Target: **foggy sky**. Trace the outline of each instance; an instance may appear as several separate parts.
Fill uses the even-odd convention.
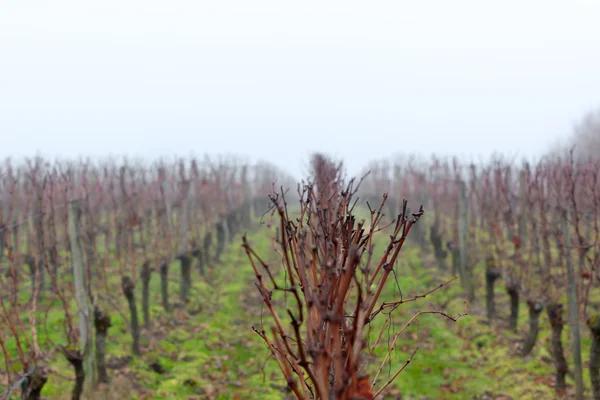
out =
[[[600,106],[600,2],[594,1],[359,1],[177,1],[105,0],[100,2],[3,0],[0,6],[0,158],[40,155],[65,157],[123,155],[146,157],[228,152],[268,159],[299,177],[305,172],[309,153],[318,149],[344,159],[354,175],[371,159],[399,153],[448,154],[477,158],[498,151],[525,157],[540,155],[557,139],[568,135],[584,113]]]

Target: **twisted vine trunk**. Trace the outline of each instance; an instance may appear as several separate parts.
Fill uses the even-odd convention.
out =
[[[23,260],[23,264],[27,266],[30,274],[31,290],[32,294],[35,290],[36,284],[36,266],[35,259],[32,255],[28,254],[24,254],[22,260]]]
[[[110,383],[110,378],[107,373],[106,360],[106,344],[108,328],[112,327],[110,315],[103,313],[97,306],[94,311],[94,324],[96,333],[95,337],[96,341],[95,355],[96,359],[98,379],[98,383]]]
[[[168,264],[166,260],[163,260],[160,265],[161,291],[162,305],[165,311],[169,313],[170,306],[169,308],[168,285]]]
[[[543,304],[531,300],[527,302],[529,310],[529,331],[525,339],[525,340],[521,355],[524,357],[530,354],[534,347],[537,340],[538,333],[539,329],[539,319],[540,315],[543,310]]]
[[[204,275],[205,271],[204,258],[202,252],[197,248],[193,248],[191,256],[197,260],[197,268],[201,275]]]
[[[191,287],[191,273],[192,259],[189,254],[184,254],[177,257],[180,261],[181,265],[181,271],[180,294],[180,298],[181,302],[185,304],[189,302],[189,291]]]
[[[225,247],[225,243],[226,239],[225,228],[222,221],[219,221],[216,225],[217,246],[216,250],[215,259],[216,262],[220,262],[220,258]]]
[[[48,257],[49,263],[50,268],[51,266],[52,276],[58,276],[59,261],[58,258],[58,251],[55,244],[51,244],[51,246],[48,252],[49,252]]]
[[[420,250],[424,252],[425,250],[425,234],[423,229],[423,225],[419,224],[415,224],[411,229],[411,236],[408,238],[413,241],[419,246]],[[397,204],[395,207],[398,208]]]
[[[212,243],[212,235],[210,231],[205,234],[203,244],[203,249],[202,253],[204,261],[204,264],[207,268],[210,264],[211,262],[210,254],[210,250]]]
[[[509,326],[512,331],[516,332],[518,327],[519,309],[519,301],[520,295],[518,287],[515,283],[509,282],[511,283],[507,283],[506,290],[508,295],[510,299],[510,313]],[[530,311],[530,317],[531,315],[531,309]]]
[[[486,276],[486,305],[488,320],[490,324],[494,320],[496,315],[495,302],[495,283],[500,276],[499,270],[489,263],[487,264],[485,278]]]
[[[149,329],[150,325],[149,299],[149,285],[151,277],[150,261],[145,261],[142,266],[141,273],[141,278],[143,286],[142,289],[142,307],[144,322],[144,326]]]
[[[447,254],[443,247],[441,235],[439,232],[439,228],[437,224],[434,224],[430,229],[430,240],[434,249],[434,255],[440,269],[440,270],[445,271],[447,270],[446,258]]]
[[[41,400],[41,392],[48,379],[45,372],[36,367],[36,368],[26,379],[21,386],[22,391],[21,398],[23,400]]]
[[[237,234],[237,216],[235,211],[232,211],[227,215],[226,220],[227,230],[229,234],[229,243],[233,243],[235,235]]]
[[[75,371],[75,384],[72,393],[72,400],[79,400],[83,392],[85,378],[85,374],[83,364],[83,355],[80,350],[68,349],[63,349],[63,353],[68,362],[72,365]]]
[[[452,243],[448,243],[448,248],[451,254],[452,272],[453,276],[454,275],[460,274],[461,280],[462,281],[464,281],[464,276],[463,278],[462,272],[460,268],[460,249]]]
[[[139,336],[140,338],[138,315],[136,303],[135,298],[135,286],[133,282],[129,276],[124,276],[122,279],[122,289],[126,298],[128,302],[131,318],[131,330],[133,342],[132,345],[132,350],[135,355],[140,355],[141,353],[139,345]]]
[[[600,316],[593,316],[587,321],[592,335],[592,342],[590,350],[589,369],[590,378],[594,400],[600,400]]]
[[[552,355],[554,359],[556,371],[556,380],[555,391],[557,395],[562,396],[566,393],[566,375],[568,372],[568,365],[564,355],[564,351],[562,343],[562,334],[564,323],[562,316],[563,305],[559,303],[552,303],[547,305],[547,313],[551,326],[552,331],[551,336]]]

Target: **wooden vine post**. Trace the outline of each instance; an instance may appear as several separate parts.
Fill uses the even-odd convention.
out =
[[[569,246],[571,245],[569,225],[569,211],[564,209],[563,222],[563,236],[564,254],[567,271],[568,299],[568,313],[571,326],[573,359],[574,365],[574,374],[576,390],[576,400],[584,400],[583,388],[581,344],[581,339],[579,325],[579,308],[577,302],[575,275]]]
[[[89,300],[88,285],[86,280],[84,256],[81,235],[81,228],[80,223],[81,215],[80,200],[74,200],[69,202],[68,211],[68,226],[71,249],[73,273],[79,319],[79,338],[81,349],[83,356],[83,363],[85,375],[84,388],[84,393],[89,393],[90,389],[95,385],[95,372],[94,357],[92,335],[92,310]]]
[[[467,298],[470,303],[475,299],[473,281],[471,271],[469,271],[467,260],[468,219],[468,206],[467,187],[465,182],[462,179],[459,183],[460,198],[459,211],[459,246],[460,252],[459,271],[464,288],[467,292]]]

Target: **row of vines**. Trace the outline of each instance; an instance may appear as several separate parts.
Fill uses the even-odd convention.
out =
[[[600,399],[600,294],[598,282],[600,277],[600,161],[576,161],[569,155],[519,165],[497,155],[485,164],[466,164],[454,159],[433,158],[426,160],[416,158],[372,161],[369,165],[369,172],[360,193],[369,200],[383,192],[389,193],[390,199],[387,203],[387,214],[394,216],[400,212],[400,198],[408,198],[425,205],[425,217],[412,236],[416,245],[420,246],[424,253],[432,253],[440,270],[454,273],[460,278],[472,309],[481,303],[489,324],[517,332],[521,302],[525,302],[529,313],[529,326],[520,351],[522,357],[528,356],[536,344],[541,321],[540,317],[545,309],[552,332],[552,353],[556,370],[556,393],[562,396],[566,390],[566,377],[570,372],[574,378],[577,398],[583,399],[585,387],[582,377],[581,335],[591,335],[592,343],[589,359],[589,372],[594,399]],[[500,279],[510,300],[507,321],[498,320],[496,301]],[[569,366],[565,354],[563,329],[568,326],[568,340],[573,356],[573,365]]]
[[[134,357],[142,353],[140,333],[151,325],[149,283],[153,275],[159,275],[161,305],[166,313],[180,306],[190,309],[193,268],[202,279],[210,280],[210,270],[218,267],[225,247],[254,226],[253,221],[269,210],[277,223],[273,246],[282,264],[270,266],[243,235],[240,240],[255,274],[255,284],[272,324],[255,329],[283,374],[290,393],[298,399],[373,399],[383,393],[415,356],[378,386],[380,374],[402,332],[424,313],[436,314],[453,322],[465,314],[453,316],[439,310],[422,311],[410,318],[388,346],[388,352],[371,380],[366,368],[381,343],[386,324],[370,342],[371,323],[381,314],[422,298],[445,286],[449,281],[415,297],[391,301],[382,294],[397,276],[394,267],[406,242],[421,249],[423,259],[431,257],[440,271],[460,277],[471,315],[481,311],[491,327],[518,332],[520,304],[527,305],[529,323],[520,347],[520,357],[528,357],[536,346],[544,310],[550,323],[557,395],[565,395],[569,373],[574,379],[577,399],[584,397],[582,335],[592,336],[588,367],[593,398],[600,399],[600,222],[600,161],[576,162],[569,156],[518,165],[499,156],[482,165],[464,164],[455,159],[376,161],[369,164],[364,179],[345,181],[342,166],[318,154],[311,161],[311,178],[294,193],[284,189],[297,187],[290,178],[270,164],[251,165],[238,158],[162,161],[149,166],[130,163],[50,163],[38,158],[18,167],[7,161],[0,169],[0,347],[4,361],[4,399],[19,389],[23,399],[39,399],[45,383],[53,376],[52,361],[62,356],[72,365],[74,373],[73,399],[109,380],[106,364],[106,337],[115,311],[128,323]],[[59,310],[64,334],[59,342],[46,334],[49,310]],[[508,300],[507,319],[498,309],[501,281]],[[387,235],[389,242],[381,254],[373,251],[376,235]],[[356,210],[359,196],[368,204],[367,219],[360,219]],[[175,279],[179,287],[177,301],[169,291],[169,282]],[[568,365],[564,331],[574,359]],[[141,285],[141,308],[136,302]]]
[[[72,398],[76,399],[109,379],[106,363],[106,338],[111,325],[111,314],[117,314],[125,320],[131,335],[132,355],[138,355],[144,350],[140,344],[141,327],[151,327],[149,285],[150,279],[161,279],[161,306],[167,311],[190,304],[191,272],[194,267],[204,279],[210,279],[209,270],[218,266],[226,245],[234,241],[235,236],[252,228],[251,221],[269,208],[267,195],[275,182],[290,186],[291,179],[269,163],[250,164],[241,158],[223,157],[216,159],[182,159],[145,165],[125,160],[120,162],[49,162],[39,157],[20,166],[6,161],[0,168],[0,337],[2,360],[3,387],[0,398],[6,399],[19,390],[23,399],[39,399],[44,386],[55,372],[52,366],[56,357],[63,357],[72,365],[75,377]],[[48,332],[48,324],[59,324],[64,334],[60,340],[52,340]],[[169,284],[174,280],[179,286],[178,298],[169,293]],[[48,321],[50,313],[58,309],[61,317],[57,320]],[[141,308],[136,297],[141,286]]]

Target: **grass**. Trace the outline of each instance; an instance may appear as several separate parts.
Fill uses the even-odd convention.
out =
[[[193,272],[192,300],[187,309],[175,308],[168,315],[160,305],[160,283],[157,273],[151,279],[152,328],[142,331],[142,356],[135,357],[125,367],[109,370],[113,381],[99,390],[95,398],[168,399],[283,399],[286,395],[285,385],[274,361],[267,359],[268,352],[263,342],[251,329],[261,323],[262,301],[253,283],[254,275],[238,240],[229,247],[221,262],[208,273],[209,284],[201,278],[197,270]],[[523,359],[515,351],[527,330],[527,310],[525,304],[521,305],[518,334],[506,330],[509,306],[501,281],[496,286],[499,318],[497,326],[488,326],[484,321],[482,308],[478,303],[468,306],[469,315],[453,322],[439,315],[423,315],[404,332],[379,378],[377,388],[402,366],[418,345],[419,349],[408,367],[403,371],[387,393],[385,398],[420,399],[478,399],[485,393],[510,396],[514,399],[552,398],[553,365],[549,350],[549,322],[543,313],[539,338],[532,355]],[[409,244],[404,250],[381,300],[387,301],[424,293],[452,276],[437,269],[431,255],[423,256],[417,248]],[[446,311],[452,315],[466,311],[460,282],[456,281],[418,302],[404,304],[390,316],[380,315],[372,324],[370,337],[373,341],[388,317],[392,322],[383,335],[383,345],[376,353],[376,360],[382,360],[388,343],[405,323],[418,311],[441,309],[439,304],[446,304]],[[73,381],[73,371],[62,356],[55,356],[49,363],[52,369],[42,395],[51,399],[68,399]],[[107,353],[111,359],[130,355],[131,339],[126,322],[119,313],[109,309],[114,324],[109,331]],[[63,340],[63,313],[56,303],[48,314],[47,328],[40,331],[40,344],[44,350]],[[278,260],[271,248],[272,232],[263,227],[249,237],[253,248],[276,265]],[[480,300],[484,297],[482,281],[483,262],[476,270]],[[587,358],[590,342],[587,329],[583,328],[583,359]],[[563,333],[567,358],[572,366],[568,326]],[[171,280],[176,281],[179,276],[179,263],[174,263],[170,270]],[[383,233],[375,244],[381,251],[388,238]],[[174,299],[178,294],[178,283],[171,282],[169,290]],[[372,378],[380,363],[374,361],[368,368]],[[150,368],[155,362],[166,371],[158,374]],[[141,297],[141,285],[137,285],[136,294],[139,304]],[[9,341],[11,353],[15,352],[14,341]],[[22,315],[25,325],[27,316]]]

